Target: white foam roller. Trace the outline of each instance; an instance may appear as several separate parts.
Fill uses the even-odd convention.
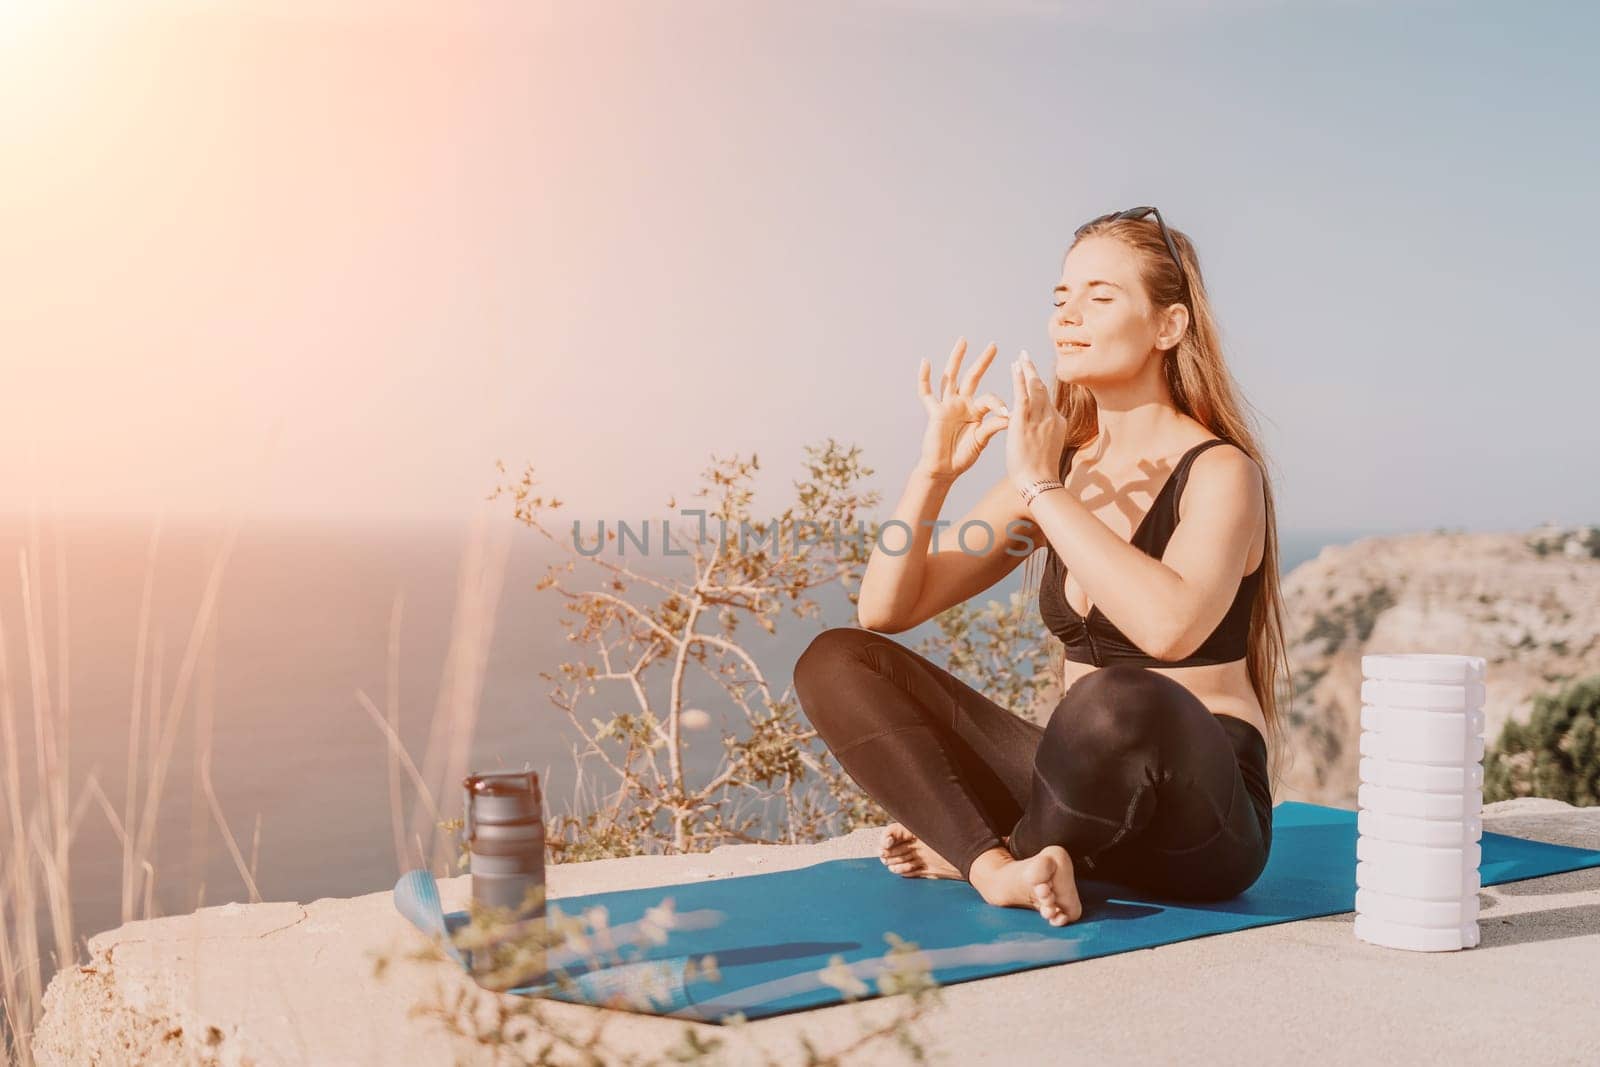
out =
[[[1476,894],[1481,888],[1481,875],[1476,865],[1454,878],[1444,877],[1424,879],[1418,878],[1402,866],[1389,865],[1361,860],[1356,864],[1356,879],[1358,887],[1369,888],[1391,895],[1430,900],[1461,900]],[[1358,851],[1361,840],[1367,839],[1358,838]]]
[[[1486,690],[1482,683],[1475,682],[1462,685],[1447,685],[1368,679],[1362,682],[1361,695],[1362,703],[1427,710],[1452,711],[1468,711],[1480,709],[1485,702]]]
[[[1462,820],[1480,816],[1482,807],[1482,789],[1477,789],[1455,793],[1430,793],[1396,789],[1365,783],[1358,786],[1358,804],[1360,808],[1373,810],[1385,814],[1423,819]]]
[[[1400,707],[1389,705],[1364,704],[1361,708],[1361,719],[1363,728],[1381,730],[1387,727],[1403,728],[1448,727],[1460,730],[1463,735],[1474,732],[1481,733],[1487,716],[1482,709],[1469,712],[1432,710]]]
[[[1357,861],[1372,863],[1401,871],[1409,877],[1414,875],[1420,883],[1453,881],[1459,887],[1466,869],[1479,867],[1481,862],[1481,846],[1475,842],[1456,847],[1433,847],[1382,840],[1358,835],[1357,842]],[[1436,898],[1430,893],[1416,894],[1430,899]]]
[[[1454,654],[1411,653],[1407,654],[1381,654],[1363,655],[1361,662],[1364,678],[1436,684],[1462,684],[1485,681],[1486,661],[1483,657]]]
[[[1358,768],[1360,781],[1393,788],[1408,789],[1424,792],[1461,792],[1468,789],[1481,788],[1483,780],[1483,766],[1479,763],[1464,765],[1442,765],[1413,763],[1368,756],[1361,759]]]
[[[1357,913],[1354,922],[1354,931],[1357,938],[1381,946],[1418,951],[1448,951],[1474,947],[1480,942],[1477,921],[1457,927],[1423,927],[1383,921],[1372,916]]]
[[[1458,820],[1408,817],[1363,808],[1358,814],[1358,832],[1362,835],[1390,841],[1440,847],[1461,846],[1480,839],[1482,832],[1481,818],[1471,817]]]
[[[1363,730],[1359,739],[1359,751],[1362,756],[1399,762],[1460,767],[1481,764],[1485,751],[1484,739],[1480,734],[1467,737],[1463,750],[1442,751],[1427,743],[1428,739],[1407,735],[1390,735],[1370,730]]]
[[[1384,707],[1363,706],[1360,718],[1362,729],[1393,737],[1416,750],[1451,755],[1460,752],[1464,760],[1469,739],[1482,736],[1485,724],[1484,715],[1480,712],[1470,716],[1446,713],[1424,712]]]
[[[1458,846],[1436,847],[1389,841],[1358,835],[1357,842],[1357,861],[1412,867],[1422,870],[1442,869],[1459,873],[1468,868],[1478,868],[1481,862],[1481,845],[1476,842],[1466,842]]]
[[[1357,913],[1384,921],[1422,927],[1457,927],[1477,921],[1479,916],[1479,899],[1476,893],[1460,899],[1431,901],[1398,896],[1358,887],[1355,898],[1355,909]]]

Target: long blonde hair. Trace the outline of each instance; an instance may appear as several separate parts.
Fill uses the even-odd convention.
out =
[[[1187,301],[1182,279],[1153,218],[1100,221],[1082,230],[1069,249],[1088,236],[1108,236],[1122,241],[1139,253],[1142,280],[1156,308],[1186,302],[1191,311],[1190,324],[1177,347],[1162,354],[1167,383],[1177,409],[1244,450],[1262,469],[1265,496],[1266,530],[1262,580],[1252,609],[1247,640],[1246,672],[1266,718],[1270,776],[1274,789],[1284,773],[1288,750],[1284,735],[1293,695],[1286,644],[1274,494],[1264,455],[1222,354],[1219,330],[1204,285],[1194,244],[1182,231],[1168,227],[1179,252],[1188,281]],[[1086,386],[1057,381],[1053,401],[1068,423],[1066,446],[1079,447],[1094,437],[1099,428],[1095,398]],[[1023,589],[1036,591],[1042,571],[1044,551],[1034,552],[1024,564]],[[1060,678],[1064,656],[1060,642],[1052,642],[1052,665]]]

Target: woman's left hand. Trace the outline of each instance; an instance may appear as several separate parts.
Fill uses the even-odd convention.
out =
[[[1006,461],[1008,475],[1019,490],[1035,480],[1059,478],[1058,468],[1067,433],[1067,421],[1051,401],[1050,391],[1024,350],[1012,366],[1014,401],[1010,404],[1006,430]]]

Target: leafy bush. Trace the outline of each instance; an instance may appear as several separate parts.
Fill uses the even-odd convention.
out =
[[[1507,721],[1485,761],[1484,797],[1485,803],[1525,796],[1549,797],[1582,807],[1600,805],[1600,673],[1575,681],[1555,693],[1537,695],[1529,722]]]
[[[806,449],[807,480],[795,483],[797,501],[768,524],[753,521],[755,457],[716,461],[695,495],[706,503],[680,514],[701,516],[700,530],[671,531],[685,561],[681,576],[640,574],[597,551],[580,560],[575,522],[570,540],[549,516],[562,502],[535,494],[532,468],[493,494],[513,498],[515,518],[549,540],[569,561],[553,564],[535,588],[558,594],[572,645],[590,653],[539,675],[556,684],[549,695],[583,743],[574,753],[581,783],[586,764],[609,786],[602,802],[575,797],[567,812],[550,812],[545,844],[554,863],[634,855],[701,852],[729,843],[809,843],[892,821],[888,814],[848,776],[805,717],[792,689],[762,670],[753,647],[741,642],[738,627],[749,622],[774,635],[786,611],[798,619],[822,619],[822,606],[810,593],[838,584],[853,605],[878,524],[860,521],[880,500],[859,485],[873,471],[861,464],[860,449],[829,441]],[[956,605],[935,619],[941,633],[924,641],[919,651],[1027,719],[1051,684],[1048,642],[1031,611],[1032,597],[1014,592],[1008,599]],[[683,756],[690,699],[683,680],[694,672],[722,689],[741,729],[723,732],[723,761],[710,773],[695,774]],[[782,535],[804,523],[834,534],[814,540]],[[581,561],[599,581],[588,585],[563,580]],[[732,533],[749,528],[754,540]],[[635,585],[651,595],[633,596]]]

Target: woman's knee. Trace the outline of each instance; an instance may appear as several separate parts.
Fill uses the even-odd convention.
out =
[[[823,631],[811,640],[796,662],[794,675],[797,685],[804,679],[811,680],[828,675],[851,660],[858,660],[868,640],[881,638],[871,631],[854,627],[832,627]]]
[[[1159,730],[1167,686],[1172,680],[1141,667],[1127,664],[1112,664],[1097,670],[1076,681],[1057,704],[1047,726],[1047,733],[1070,734],[1081,743],[1086,741],[1100,748],[1123,748],[1138,746],[1154,731]]]
[[[857,627],[834,627],[825,630],[813,638],[797,660],[792,674],[795,692],[808,716],[815,723],[817,714],[824,713],[840,702],[835,697],[861,669],[871,669],[867,651],[868,643],[884,641],[881,635]]]

